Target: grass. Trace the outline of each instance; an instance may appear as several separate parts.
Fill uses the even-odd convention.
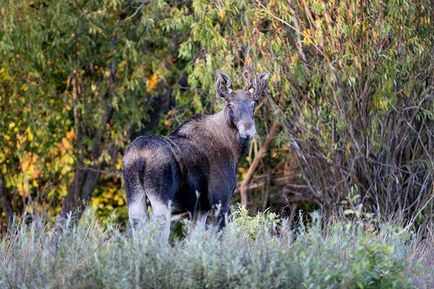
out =
[[[41,221],[35,221],[29,225],[19,224],[13,233],[3,237],[0,244],[0,288],[377,288],[432,288],[434,284],[434,268],[422,254],[432,250],[432,245],[421,247],[411,234],[391,225],[385,224],[375,233],[368,233],[361,224],[338,223],[322,228],[319,216],[314,215],[312,225],[294,230],[283,220],[272,214],[260,214],[251,218],[243,209],[234,213],[228,225],[222,232],[217,232],[211,225],[207,228],[195,227],[186,221],[187,234],[180,238],[173,238],[169,244],[158,241],[158,224],[149,221],[133,238],[128,232],[121,231],[115,223],[101,224],[91,211],[87,212],[78,225],[69,229],[65,226],[62,233],[56,233],[52,226],[47,226]]]

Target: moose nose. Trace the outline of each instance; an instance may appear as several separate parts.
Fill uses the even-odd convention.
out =
[[[246,123],[240,122],[237,125],[240,137],[247,139],[248,139],[254,136],[256,132],[255,125],[249,122]]]

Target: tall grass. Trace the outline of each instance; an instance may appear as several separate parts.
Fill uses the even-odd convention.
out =
[[[129,232],[122,232],[113,222],[103,227],[91,212],[87,212],[79,224],[73,228],[63,227],[62,233],[50,226],[44,226],[43,221],[35,221],[29,225],[19,224],[14,231],[0,240],[0,288],[417,288],[432,288],[434,268],[425,267],[420,259],[411,235],[391,225],[384,225],[375,233],[366,232],[362,226],[342,223],[330,224],[325,231],[319,217],[314,215],[312,226],[291,230],[288,224],[272,214],[262,214],[250,218],[245,211],[236,211],[228,225],[221,233],[212,228],[196,227],[187,222],[187,234],[181,238],[173,238],[167,245],[158,241],[158,224],[150,222],[143,226],[133,238]]]

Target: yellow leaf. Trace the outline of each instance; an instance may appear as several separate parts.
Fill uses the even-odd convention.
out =
[[[68,140],[72,140],[76,138],[76,135],[74,130],[72,128],[71,130],[67,132],[66,137]]]
[[[121,160],[118,160],[115,165],[116,169],[120,170],[122,168],[122,164]]]
[[[17,188],[18,192],[20,195],[21,196],[26,196],[27,187],[25,183],[21,182],[18,182],[17,184]]]
[[[31,142],[33,141],[34,137],[29,127],[26,129],[27,137],[27,139]]]
[[[225,10],[224,9],[220,9],[218,13],[220,18],[223,19],[225,18]]]
[[[296,63],[299,59],[299,58],[298,54],[294,54],[290,56],[290,63]]]
[[[24,160],[22,163],[22,171],[24,172],[28,171],[31,165],[31,158],[29,153],[26,153]]]
[[[156,86],[158,82],[158,76],[155,72],[154,74],[147,78],[147,83],[146,92],[150,92],[153,91]]]
[[[62,138],[62,145],[64,149],[64,150],[68,150],[71,146],[69,142],[66,138]]]
[[[21,88],[23,91],[27,91],[29,89],[29,85],[25,84],[24,83],[21,87]]]
[[[23,161],[21,165],[21,166],[23,173],[32,179],[34,179],[38,177],[40,173],[40,169],[37,162],[38,160],[38,156],[29,152],[25,152],[24,160]]]

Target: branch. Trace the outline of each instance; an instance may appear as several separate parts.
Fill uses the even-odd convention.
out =
[[[242,181],[240,186],[241,204],[242,207],[246,207],[247,203],[247,192],[249,184],[257,167],[267,151],[277,130],[278,125],[277,121],[274,121],[271,126],[270,130],[263,144],[254,159],[247,172],[246,176],[243,181]]]
[[[296,47],[303,62],[306,70],[307,72],[311,72],[307,65],[308,62],[302,47],[301,34],[300,28],[297,16],[295,11],[292,7],[292,5],[291,1],[288,1],[289,8],[291,13],[291,17],[294,27],[291,27],[295,30],[296,40]]]

